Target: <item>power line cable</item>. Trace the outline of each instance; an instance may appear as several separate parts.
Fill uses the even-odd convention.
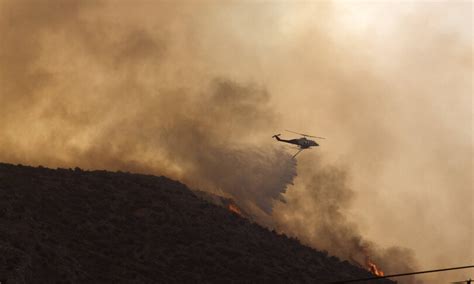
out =
[[[396,277],[412,275],[429,273],[442,272],[442,271],[455,270],[463,269],[474,268],[474,265],[468,265],[470,266],[466,266],[447,268],[439,269],[422,271],[405,273],[395,274],[390,275],[378,276],[371,277],[359,279],[344,280],[344,281],[329,282],[329,284],[339,284],[355,282],[365,281],[382,279]]]

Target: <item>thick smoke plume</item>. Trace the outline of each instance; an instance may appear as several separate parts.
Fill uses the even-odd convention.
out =
[[[6,114],[2,130],[5,134],[0,141],[2,145],[1,160],[61,166],[77,165],[87,168],[105,168],[164,174],[180,179],[193,187],[215,192],[236,198],[245,209],[259,216],[270,215],[273,200],[279,200],[296,173],[295,163],[285,151],[267,144],[258,146],[247,139],[276,126],[277,117],[269,104],[270,96],[264,88],[253,83],[239,83],[223,78],[208,79],[201,88],[189,87],[178,82],[171,85],[160,82],[160,78],[150,83],[145,81],[147,76],[158,76],[167,70],[159,71],[167,55],[167,39],[141,29],[127,27],[118,31],[110,24],[81,19],[80,14],[91,7],[77,2],[65,3],[59,0],[47,8],[34,2],[3,3],[4,18],[1,26],[5,31],[6,44],[2,52],[2,113]],[[9,24],[12,20],[17,23],[13,29]],[[49,48],[60,53],[52,55]]]
[[[232,197],[262,223],[298,237],[304,242],[346,259],[361,263],[366,253],[387,272],[402,272],[416,267],[414,252],[397,247],[413,247],[421,269],[473,263],[472,211],[472,55],[471,4],[466,2],[447,3],[345,4],[326,2],[239,2],[228,3],[197,1],[158,2],[148,1],[0,0],[0,161],[36,165],[124,170],[165,175],[182,181],[194,188]],[[318,148],[299,155],[297,168],[289,151],[269,138],[283,128],[329,137]],[[448,281],[470,276],[460,272],[441,278]]]
[[[316,162],[311,164],[306,164],[306,168],[298,168],[306,175],[301,175],[296,178],[294,187],[285,194],[286,204],[277,204],[274,216],[278,230],[294,235],[310,246],[325,250],[343,259],[348,260],[365,268],[369,261],[373,263],[386,274],[394,274],[400,271],[416,271],[418,265],[413,252],[409,249],[397,247],[381,248],[363,237],[356,224],[351,222],[347,217],[356,193],[350,188],[348,172],[345,168],[325,165]],[[414,278],[405,277],[402,283],[416,283]]]

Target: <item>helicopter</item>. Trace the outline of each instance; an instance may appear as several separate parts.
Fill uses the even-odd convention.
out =
[[[306,138],[308,137],[321,139],[325,139],[324,137],[314,136],[306,134],[296,132],[288,130],[284,130],[288,132],[289,132],[303,136],[303,137],[295,139],[291,139],[287,140],[285,139],[281,139],[279,136],[282,134],[276,134],[271,137],[274,138],[278,141],[296,145],[299,147],[298,152],[294,154],[292,158],[294,158],[302,151],[306,149],[308,149],[315,146],[319,146],[319,145],[316,141],[308,139]]]

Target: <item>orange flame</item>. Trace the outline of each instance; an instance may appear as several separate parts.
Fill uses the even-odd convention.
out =
[[[240,210],[235,204],[231,203],[229,203],[228,208],[230,211],[235,213],[241,216],[242,216],[242,212]]]
[[[366,260],[366,264],[369,271],[373,274],[377,276],[384,276],[384,272],[379,268],[378,268],[376,264],[370,261],[370,260],[367,256]]]

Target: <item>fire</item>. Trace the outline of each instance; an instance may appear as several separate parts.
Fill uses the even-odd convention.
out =
[[[367,256],[366,259],[366,265],[369,271],[373,274],[377,276],[384,276],[384,273],[380,268],[379,269],[375,263],[371,262],[369,258]]]
[[[228,208],[230,211],[235,213],[241,216],[242,216],[242,212],[240,210],[235,204],[231,203],[229,203]]]

